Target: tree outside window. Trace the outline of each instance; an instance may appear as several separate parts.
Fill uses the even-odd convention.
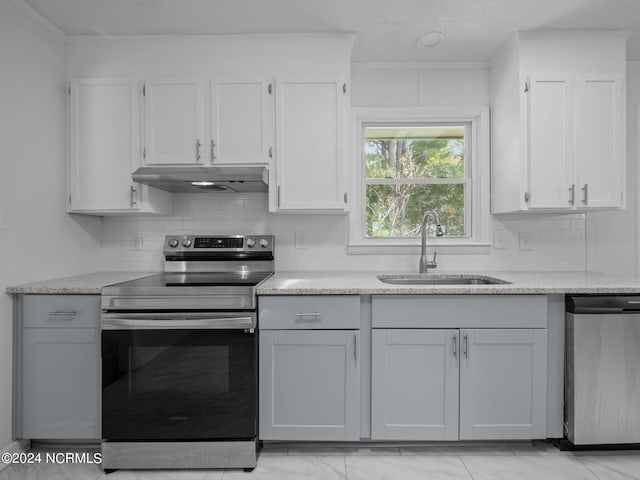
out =
[[[434,210],[439,213],[445,237],[469,237],[469,189],[471,178],[469,165],[465,160],[467,150],[466,141],[468,125],[370,125],[365,127],[364,143],[365,179],[365,236],[369,238],[410,237],[419,237],[422,217],[425,211]],[[434,235],[434,231],[427,231],[427,235]]]

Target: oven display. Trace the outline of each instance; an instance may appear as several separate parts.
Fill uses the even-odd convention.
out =
[[[243,238],[227,238],[205,237],[196,237],[194,243],[194,248],[243,248]]]

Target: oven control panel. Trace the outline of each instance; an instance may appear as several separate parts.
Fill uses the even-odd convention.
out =
[[[207,252],[225,252],[260,251],[273,252],[274,237],[270,235],[245,235],[223,236],[193,235],[170,235],[165,238],[164,249],[165,254],[176,252],[185,252],[189,251],[206,253]]]

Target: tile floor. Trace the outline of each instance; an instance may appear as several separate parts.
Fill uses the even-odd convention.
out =
[[[618,451],[562,452],[546,442],[536,442],[532,444],[459,446],[417,446],[396,448],[386,447],[303,447],[269,446],[262,451],[256,469],[250,473],[239,470],[178,471],[118,471],[105,476],[98,464],[57,465],[53,464],[11,465],[0,472],[0,480],[298,480],[538,480],[640,480],[640,450]]]

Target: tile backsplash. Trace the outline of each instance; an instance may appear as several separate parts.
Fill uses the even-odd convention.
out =
[[[102,265],[105,270],[142,271],[160,271],[163,267],[162,247],[165,235],[189,233],[210,234],[263,233],[276,235],[276,271],[340,271],[417,271],[417,255],[347,255],[346,248],[348,240],[348,215],[269,214],[266,194],[174,194],[173,214],[169,216],[139,216],[105,217],[103,227]],[[492,217],[492,231],[493,246],[488,254],[451,254],[438,256],[439,270],[585,270],[585,219],[583,214],[512,214]]]

